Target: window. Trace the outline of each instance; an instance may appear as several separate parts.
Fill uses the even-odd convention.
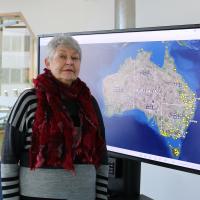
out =
[[[35,38],[31,31],[24,21],[24,19],[19,12],[19,15],[13,14],[3,16],[2,17],[0,13],[0,149],[2,140],[4,127],[9,113],[11,108],[17,97],[25,88],[30,87],[34,74],[33,66],[35,62],[33,54]]]

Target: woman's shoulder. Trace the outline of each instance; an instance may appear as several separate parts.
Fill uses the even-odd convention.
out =
[[[36,93],[35,88],[26,88],[26,89],[22,91],[18,98],[18,100],[22,99],[20,100],[24,99],[31,98],[36,98]]]
[[[24,90],[20,93],[20,94],[16,101],[15,106],[18,105],[23,105],[33,101],[34,100],[36,100],[37,99],[35,89],[33,88],[28,88]]]
[[[32,95],[36,95],[35,90],[35,88],[28,88],[24,89],[21,93],[20,96],[27,96]]]
[[[93,104],[98,104],[97,100],[92,94],[91,97]]]
[[[22,92],[20,94],[15,103],[12,107],[8,118],[8,123],[15,127],[24,127],[19,124],[24,124],[24,117],[26,114],[30,109],[30,108],[35,107],[37,100],[35,92],[35,89],[31,88],[28,89],[26,89]]]

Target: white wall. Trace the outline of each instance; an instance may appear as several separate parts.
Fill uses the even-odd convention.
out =
[[[92,30],[105,30],[114,28],[114,0],[52,0],[0,0],[0,13],[4,13],[21,12],[30,26],[34,34],[36,35],[48,33],[63,32],[91,31]]]
[[[136,0],[136,27],[151,27],[158,26],[175,25],[192,24],[196,24],[200,23],[200,1],[198,0]]]
[[[200,191],[199,187],[200,183],[200,175],[191,174],[189,173],[167,168],[152,165],[143,163],[142,164],[141,188],[141,193],[155,200],[199,200],[200,198]]]
[[[141,193],[142,193],[156,200],[193,200],[191,199],[200,200],[200,191],[199,187],[200,183],[200,175],[197,175],[179,171],[147,164],[142,163],[142,167],[141,188]],[[192,24],[196,24],[200,23],[200,1],[198,0],[136,0],[136,27],[145,27],[164,26],[173,25]]]

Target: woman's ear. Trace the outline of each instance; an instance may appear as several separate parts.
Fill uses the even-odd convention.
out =
[[[45,60],[45,65],[47,69],[49,69],[50,63],[48,58],[45,58],[44,62]]]

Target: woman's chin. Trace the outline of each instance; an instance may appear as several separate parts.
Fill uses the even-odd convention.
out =
[[[67,78],[69,79],[64,78],[59,80],[61,82],[64,84],[65,84],[70,86],[72,83],[73,82],[78,78],[72,77],[74,78]]]

